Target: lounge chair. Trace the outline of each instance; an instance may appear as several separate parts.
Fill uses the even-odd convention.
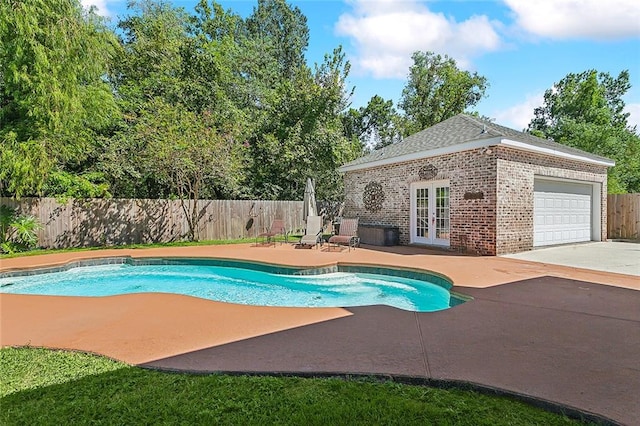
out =
[[[305,233],[300,240],[299,245],[304,246],[308,245],[315,246],[322,243],[322,239],[323,225],[322,227],[323,220],[323,216],[311,216],[311,215],[307,217],[306,224],[306,228]]]
[[[342,218],[340,223],[339,232],[337,235],[333,235],[329,240],[329,248],[330,250],[333,243],[336,247],[340,244],[347,244],[349,249],[359,246],[359,237],[357,236],[358,224],[358,218],[352,219]]]
[[[269,230],[260,234],[256,238],[256,245],[258,242],[258,238],[262,237],[266,237],[266,244],[273,242],[275,246],[275,242],[274,237],[278,235],[285,235],[285,227],[283,219],[274,219]]]

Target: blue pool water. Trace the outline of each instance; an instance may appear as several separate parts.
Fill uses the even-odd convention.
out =
[[[0,278],[0,293],[76,296],[104,296],[133,293],[152,292],[173,293],[226,302],[250,305],[304,307],[344,307],[382,304],[413,311],[434,311],[449,308],[451,295],[447,289],[429,282],[400,277],[376,274],[341,272],[313,275],[284,275],[233,267],[193,265],[148,265],[113,264],[109,265],[78,267],[58,272]]]

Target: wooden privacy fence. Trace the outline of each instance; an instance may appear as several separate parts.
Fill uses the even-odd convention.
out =
[[[0,203],[18,209],[21,214],[34,215],[44,227],[39,232],[39,247],[54,248],[113,245],[180,241],[188,232],[188,224],[179,200],[129,199],[74,199],[62,204],[53,198],[25,198],[21,199],[1,198]],[[230,239],[253,237],[267,229],[274,218],[283,218],[288,230],[304,229],[302,201],[201,200],[197,200],[197,208],[200,216],[199,235],[201,240]]]
[[[607,208],[607,218],[608,238],[613,239],[640,239],[640,193],[634,193],[632,194],[612,194],[608,195]]]

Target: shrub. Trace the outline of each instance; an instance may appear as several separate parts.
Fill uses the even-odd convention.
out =
[[[30,215],[18,214],[15,209],[3,204],[0,208],[0,252],[9,254],[14,252],[30,250],[37,246],[38,239],[37,232],[42,226],[35,217]]]
[[[82,175],[76,175],[62,171],[54,171],[45,182],[43,188],[43,194],[46,196],[51,196],[62,199],[71,198],[108,198],[112,195],[108,192],[109,184],[105,182],[105,176],[99,173],[86,173]]]

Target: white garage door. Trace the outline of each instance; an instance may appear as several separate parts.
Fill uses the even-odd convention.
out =
[[[567,182],[536,180],[534,187],[534,246],[540,246],[580,242],[591,240],[592,212],[592,186]]]

